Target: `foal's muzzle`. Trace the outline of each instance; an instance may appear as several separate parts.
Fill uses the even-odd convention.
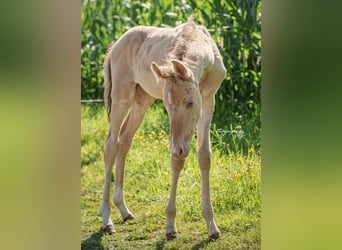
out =
[[[184,142],[182,143],[171,143],[171,147],[170,149],[172,157],[178,160],[182,160],[184,159],[188,156],[189,152],[189,143]]]

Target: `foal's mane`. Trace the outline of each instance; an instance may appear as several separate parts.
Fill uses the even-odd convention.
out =
[[[182,28],[182,30],[177,39],[175,48],[174,48],[170,54],[171,57],[180,61],[183,61],[189,48],[190,43],[196,39],[197,33],[196,35],[196,30],[197,26],[193,18],[194,17],[190,17]]]

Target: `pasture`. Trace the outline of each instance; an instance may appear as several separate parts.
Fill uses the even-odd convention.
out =
[[[196,153],[197,149],[196,138],[192,140],[190,153],[180,176],[177,192],[177,215],[176,220],[178,231],[178,238],[172,241],[166,241],[165,234],[165,225],[166,217],[164,213],[170,191],[171,181],[171,173],[169,151],[168,117],[160,102],[153,105],[147,112],[143,123],[136,133],[132,147],[128,154],[125,178],[124,192],[127,204],[137,219],[123,222],[118,210],[111,201],[112,208],[111,215],[117,232],[111,235],[101,233],[101,217],[98,213],[103,193],[104,164],[103,159],[103,149],[109,126],[103,104],[83,104],[81,108],[81,242],[81,249],[257,249],[261,248],[260,224],[261,210],[260,196],[261,182],[261,162],[260,153],[251,146],[248,151],[230,150],[238,147],[240,137],[231,131],[224,133],[234,145],[227,144],[222,141],[221,135],[213,123],[211,132],[212,144],[212,167],[210,172],[211,184],[211,196],[214,212],[215,220],[222,234],[221,238],[215,241],[209,241],[204,220],[201,214],[201,180]],[[113,192],[111,184],[111,197]]]

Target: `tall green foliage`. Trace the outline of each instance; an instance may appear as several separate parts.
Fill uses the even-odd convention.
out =
[[[103,86],[103,80],[101,70],[105,52],[109,44],[117,39],[131,27],[138,25],[165,26],[174,27],[187,20],[190,15],[194,16],[197,22],[206,26],[220,49],[228,74],[216,96],[216,109],[213,121],[222,129],[222,137],[234,133],[244,134],[247,129],[249,135],[241,138],[254,146],[259,147],[260,124],[261,40],[260,36],[261,26],[261,1],[257,0],[207,0],[203,1],[197,0],[166,0],[162,1],[154,0],[137,1],[133,0],[82,0],[82,39],[81,64],[82,83],[81,87],[82,99],[102,98]]]

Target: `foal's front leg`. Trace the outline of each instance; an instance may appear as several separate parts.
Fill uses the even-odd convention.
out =
[[[166,231],[166,236],[167,240],[171,240],[177,237],[177,231],[175,222],[176,210],[176,193],[179,176],[180,173],[184,165],[185,161],[186,160],[179,160],[172,158],[171,157],[172,178],[172,182],[170,195],[169,199],[165,212],[167,218]]]
[[[210,197],[210,186],[209,175],[211,164],[210,132],[211,117],[214,107],[214,99],[210,99],[205,103],[203,103],[202,114],[198,124],[198,158],[199,166],[201,171],[202,187],[202,214],[206,222],[208,231],[208,235],[210,239],[215,239],[219,238],[221,234],[215,222],[213,216],[213,211],[211,202]]]

